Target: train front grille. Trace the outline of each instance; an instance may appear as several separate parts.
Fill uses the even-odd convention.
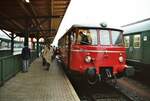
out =
[[[101,79],[104,80],[112,78],[113,74],[113,72],[112,67],[100,67],[99,72],[101,76]]]

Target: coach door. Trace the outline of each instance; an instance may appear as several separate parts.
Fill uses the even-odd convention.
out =
[[[132,56],[134,60],[139,61],[141,61],[142,55],[141,42],[141,34],[140,33],[138,34],[133,35],[133,52]]]
[[[69,41],[68,54],[68,61],[69,65],[68,63],[69,67],[71,62],[72,63],[74,60],[71,59],[73,58],[71,58],[73,53],[72,53],[71,49],[72,51],[74,44],[75,46],[76,40],[76,31],[74,30],[70,32],[69,35]]]
[[[64,57],[65,55],[64,60],[67,65],[68,64],[68,60],[69,56],[68,57],[69,49],[69,37],[67,33],[64,39],[65,43],[64,48]]]
[[[127,49],[126,47],[127,55],[127,59],[133,59],[133,54],[134,50],[133,43],[133,35],[129,35],[129,41],[128,45],[129,44]]]
[[[142,41],[143,52],[141,53],[143,53],[143,57],[142,62],[147,63],[145,64],[149,64],[150,62],[150,55],[149,57],[150,49],[150,32],[143,32]]]

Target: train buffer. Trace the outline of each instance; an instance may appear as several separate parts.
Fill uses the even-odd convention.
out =
[[[50,70],[48,71],[43,70],[42,64],[42,60],[39,58],[32,63],[29,69],[29,72],[25,73],[19,73],[14,77],[5,83],[4,86],[0,87],[0,101],[80,101],[75,91],[70,82],[63,71],[62,71],[54,60],[52,64],[51,65]]]

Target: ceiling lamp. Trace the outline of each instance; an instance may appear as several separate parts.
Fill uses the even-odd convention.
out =
[[[26,3],[30,3],[30,0],[25,0]]]

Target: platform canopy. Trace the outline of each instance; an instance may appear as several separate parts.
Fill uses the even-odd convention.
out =
[[[0,3],[0,29],[6,30],[14,33],[18,36],[23,37],[25,32],[29,32],[29,37],[35,37],[38,35],[41,37],[54,37],[56,34],[59,26],[65,13],[68,6],[70,2],[70,0],[1,0]]]

